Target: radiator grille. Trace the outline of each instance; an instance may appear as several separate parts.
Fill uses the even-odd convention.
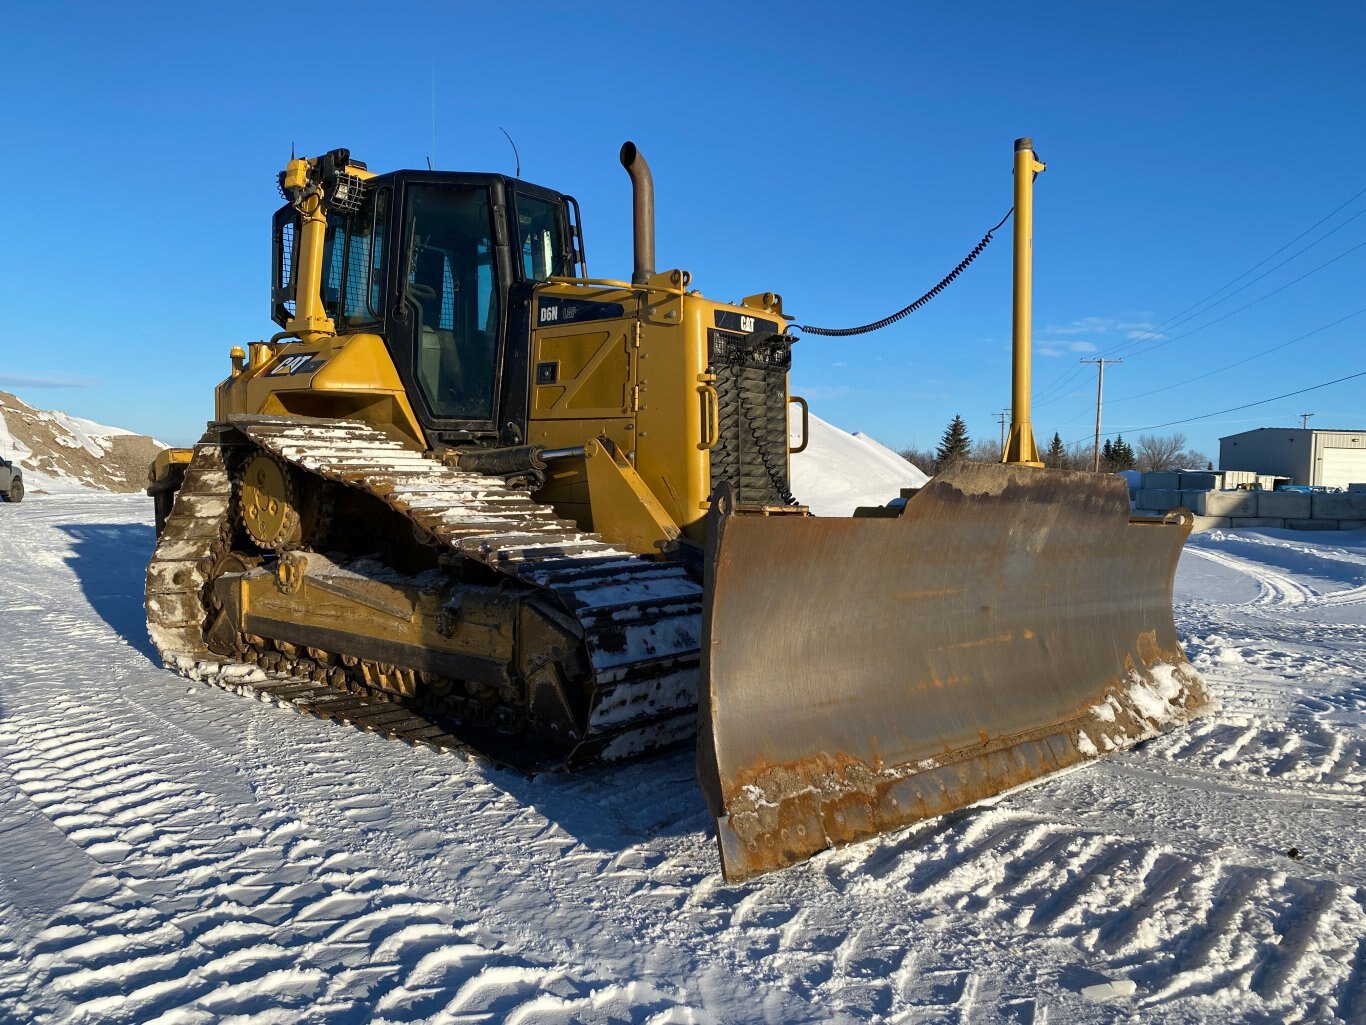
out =
[[[737,503],[749,505],[794,505],[788,481],[787,378],[792,340],[781,334],[742,335],[712,329],[709,333],[709,370],[714,376],[719,402],[719,439],[711,451],[710,466],[713,486],[724,479],[733,489]]]

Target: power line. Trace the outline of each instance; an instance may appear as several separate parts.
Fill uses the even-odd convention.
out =
[[[1250,302],[1245,303],[1237,309],[1228,312],[1205,323],[1196,328],[1191,328],[1190,330],[1171,337],[1152,344],[1144,349],[1140,349],[1135,353],[1128,353],[1132,358],[1147,353],[1151,353],[1155,349],[1161,349],[1161,347],[1183,339],[1200,332],[1216,324],[1248,309],[1252,308],[1259,303],[1271,298],[1279,292],[1284,291],[1298,283],[1330,266],[1345,257],[1349,256],[1357,250],[1366,247],[1366,242],[1359,242],[1354,246],[1338,254],[1330,260],[1326,261],[1314,268],[1291,280],[1278,288],[1273,288],[1273,290]],[[1057,395],[1053,395],[1052,398],[1038,398],[1034,400],[1034,405],[1035,409],[1040,409],[1067,397],[1067,395],[1061,394]],[[1067,378],[1065,375],[1056,384],[1064,383]],[[1118,349],[1110,349],[1111,353],[1117,353]],[[1327,326],[1332,328],[1332,325]],[[1205,375],[1210,377],[1210,374]]]
[[[1319,226],[1327,221],[1366,193],[1366,188],[1363,188],[1326,215],[1253,266],[1197,302],[1177,313],[1174,317],[1179,317],[1207,301],[1259,268]],[[1362,212],[1359,212],[1343,224],[1348,223]],[[1169,324],[1170,320],[1163,322],[1159,327]],[[1326,234],[1323,238],[1329,237]]]
[[[1254,306],[1315,274],[1349,255],[1366,246],[1366,239],[1311,270],[1252,301],[1184,333],[1164,339],[1128,355],[1133,356],[1143,354],[1194,334],[1206,328],[1229,318]]]
[[[1227,295],[1219,299],[1215,302],[1205,306],[1201,309],[1191,313],[1187,316],[1183,316],[1179,313],[1175,318],[1171,318],[1159,326],[1174,327],[1187,322],[1211,310],[1229,300],[1234,296],[1245,290],[1294,260],[1327,239],[1359,217],[1366,215],[1366,206],[1362,209],[1350,217],[1289,257],[1275,265],[1253,279]],[[1130,345],[1143,339],[1144,333],[1150,337],[1156,337],[1155,330],[1141,333],[1132,338],[1128,339],[1117,348],[1123,349],[1125,345]],[[1314,270],[1316,271],[1330,264],[1340,257],[1332,259]],[[1287,247],[1282,247],[1278,252],[1282,251]],[[1354,249],[1346,251],[1351,253]],[[1300,278],[1295,281],[1304,280]],[[1267,294],[1276,294],[1274,292]],[[1187,309],[1193,309],[1191,306]]]
[[[1163,327],[1171,326],[1174,321],[1200,306],[1255,271],[1366,194],[1366,188],[1363,188],[1310,226],[1257,263],[1215,290],[1137,337],[1141,339],[1145,334],[1151,338]],[[1035,399],[1035,406],[1039,405],[1041,399],[1055,391],[1074,376],[1079,368],[1072,366],[1061,377],[1043,389]],[[1300,252],[1305,251],[1334,232],[1330,232]],[[1333,231],[1337,230],[1366,210],[1354,215]],[[1112,349],[1101,353],[1102,356],[1114,353]]]
[[[1366,313],[1366,306],[1343,317],[1243,359],[1189,379],[1160,387],[1149,391],[1121,397],[1111,401],[1116,403],[1135,400],[1187,385],[1251,362],[1266,355],[1284,348]]]
[[[1360,377],[1366,376],[1366,369],[1329,381],[1288,392],[1268,398],[1196,416],[1174,421],[1134,428],[1129,428],[1131,432],[1152,430],[1195,422],[1232,412],[1243,410],[1314,391]]]
[[[1252,307],[1306,279],[1349,255],[1366,246],[1366,241],[1363,241],[1273,290],[1241,306],[1214,319],[1175,336],[1167,337],[1134,352],[1125,353],[1130,357],[1141,355],[1177,341],[1191,336]],[[1048,388],[1034,402],[1034,407],[1038,408],[1061,399],[1061,394],[1046,399]],[[1105,350],[1108,354],[1123,351],[1124,345]],[[1066,380],[1065,376],[1059,380],[1059,384]]]

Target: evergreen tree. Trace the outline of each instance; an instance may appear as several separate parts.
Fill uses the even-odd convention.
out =
[[[1107,438],[1101,450],[1099,462],[1099,468],[1101,472],[1113,472],[1114,469],[1115,455],[1114,447],[1111,441]]]
[[[935,470],[938,472],[958,460],[966,457],[971,447],[971,442],[961,416],[956,415],[945,430],[936,452]]]
[[[1112,458],[1113,464],[1111,471],[1127,470],[1135,468],[1136,458],[1133,448],[1123,440],[1122,436],[1117,434],[1112,451]]]
[[[1065,448],[1058,432],[1055,432],[1052,440],[1044,455],[1045,465],[1050,468],[1061,469],[1067,468],[1067,456]]]

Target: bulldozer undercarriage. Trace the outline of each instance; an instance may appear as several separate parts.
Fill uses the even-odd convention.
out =
[[[196,448],[148,572],[147,604],[151,636],[167,662],[184,674],[234,689],[249,689],[319,714],[437,746],[476,750],[496,761],[528,769],[623,758],[687,738],[695,731],[701,589],[680,564],[637,556],[604,543],[500,479],[454,468],[358,422],[235,416],[212,427]]]

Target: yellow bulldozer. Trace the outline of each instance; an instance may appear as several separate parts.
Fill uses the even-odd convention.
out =
[[[697,737],[698,778],[714,816],[726,878],[747,878],[972,802],[1183,722],[1209,700],[1176,639],[1171,604],[1173,573],[1192,520],[1181,511],[1160,520],[1131,519],[1123,480],[1041,467],[1028,417],[1029,277],[1032,179],[1043,167],[1025,139],[1015,152],[1015,411],[1005,463],[952,465],[887,516],[813,517],[789,488],[790,420],[805,444],[806,404],[787,388],[795,332],[778,293],[762,291],[733,304],[704,298],[684,269],[656,270],[651,170],[631,142],[619,155],[633,182],[635,259],[630,281],[588,277],[579,206],[572,197],[499,174],[409,170],[376,175],[345,149],[288,161],[273,222],[272,314],[280,332],[231,352],[231,374],[216,389],[214,419],[194,449],[163,452],[150,471],[159,540],[147,574],[148,631],[171,668],[411,740],[474,748],[497,762],[529,769],[623,758]]]

